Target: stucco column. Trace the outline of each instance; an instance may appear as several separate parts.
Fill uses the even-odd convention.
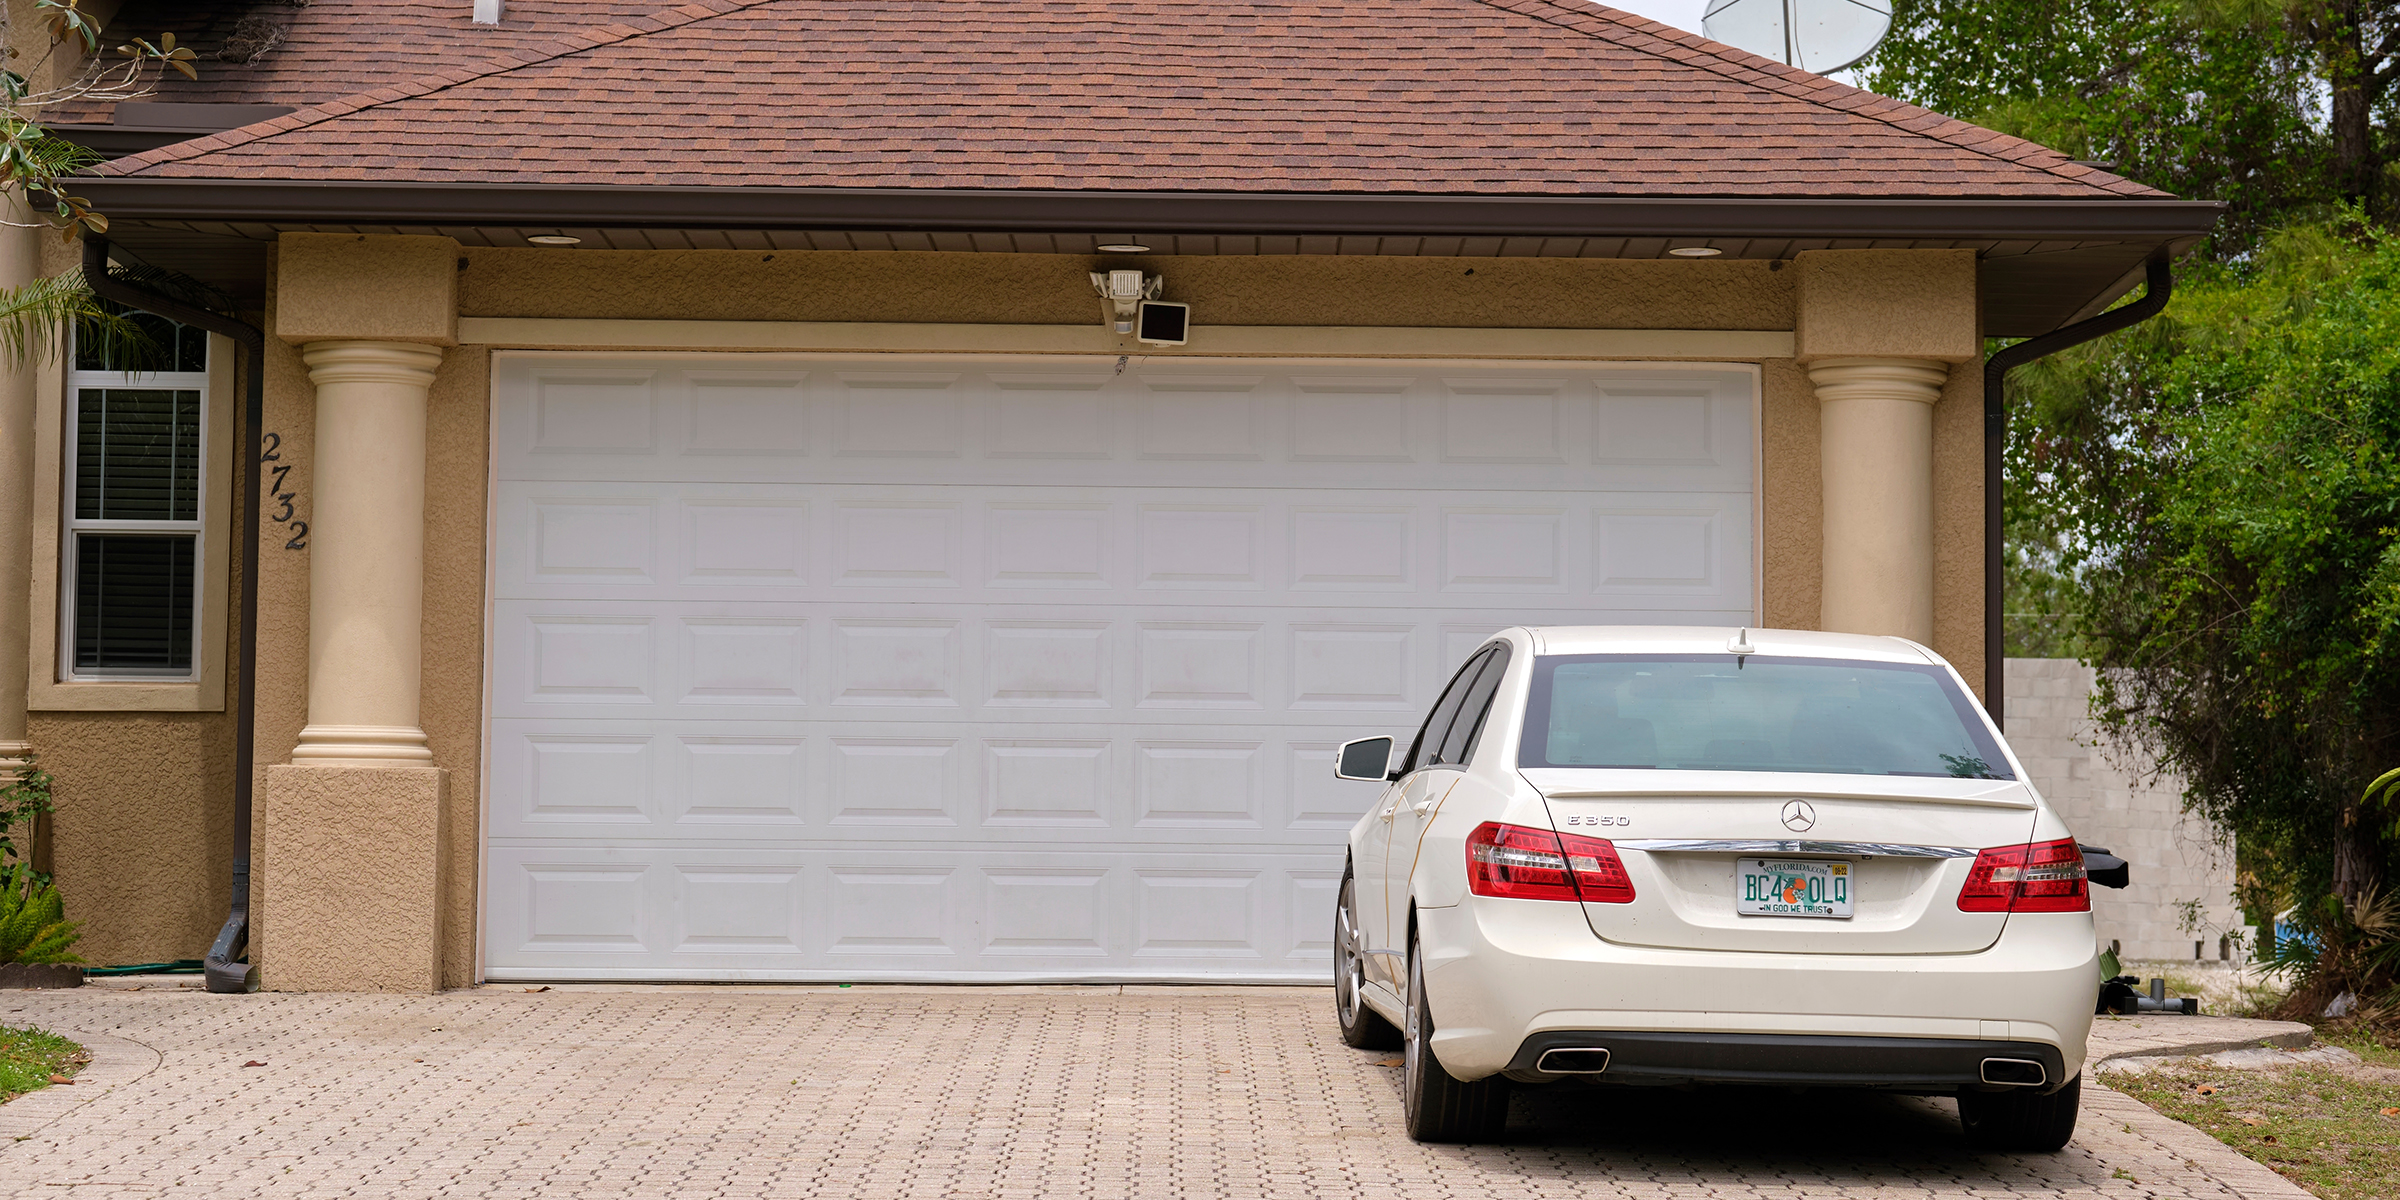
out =
[[[15,780],[29,750],[28,731],[31,566],[37,361],[29,359],[0,369],[0,470],[0,786]],[[20,288],[39,274],[39,229],[0,226],[0,287]],[[7,215],[20,223],[30,219],[21,200],[10,200]]]
[[[317,391],[310,541],[310,662],[308,719],[292,758],[299,765],[426,767],[433,762],[420,721],[421,629],[427,402],[443,351],[438,347],[398,341],[310,341],[301,351]]]
[[[1821,405],[1822,557],[1821,629],[1833,632],[1896,635],[1930,645],[1934,631],[1933,409],[1951,370],[1946,362],[1907,358],[1838,357],[1819,359],[1807,367]]]

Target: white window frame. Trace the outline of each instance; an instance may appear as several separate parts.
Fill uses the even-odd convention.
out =
[[[209,647],[204,633],[210,598],[207,536],[213,481],[209,372],[133,372],[77,370],[71,338],[65,352],[66,384],[60,431],[61,465],[57,643],[58,678],[66,682],[195,682],[201,680]],[[191,657],[190,669],[178,672],[121,670],[80,671],[75,668],[79,535],[86,533],[153,533],[187,534],[192,538]],[[89,388],[191,391],[198,393],[197,431],[198,439],[195,508],[192,519],[171,521],[85,519],[77,517],[77,479],[81,392]]]

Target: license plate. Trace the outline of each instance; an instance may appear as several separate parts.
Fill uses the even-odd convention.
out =
[[[1849,919],[1853,914],[1851,863],[1801,860],[1738,859],[1736,877],[1737,914]]]

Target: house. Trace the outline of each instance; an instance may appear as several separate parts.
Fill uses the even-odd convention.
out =
[[[260,425],[243,430],[249,351],[193,327],[175,370],[129,379],[85,351],[23,370],[0,393],[0,743],[35,748],[60,782],[50,860],[97,963],[189,958],[220,928],[237,858],[254,867],[250,952],[268,989],[431,988],[488,979],[1320,979],[1344,830],[1372,798],[1326,768],[1339,740],[1411,727],[1467,649],[1509,623],[1742,623],[1907,635],[1986,684],[1984,338],[2045,334],[2102,310],[2208,229],[2216,213],[2029,144],[1577,0],[1371,0],[1161,4],[359,0],[217,5],[129,1],[109,39],[170,28],[211,53],[198,79],[60,126],[112,157],[81,191],[111,219],[106,253],[214,287],[263,334]],[[1182,345],[1140,340],[1094,287],[1118,271],[1190,310]],[[72,266],[77,246],[10,232],[9,280]],[[247,445],[260,445],[257,537],[242,525]],[[255,665],[244,675],[243,623],[255,596]]]

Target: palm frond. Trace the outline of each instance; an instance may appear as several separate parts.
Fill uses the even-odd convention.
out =
[[[70,270],[59,275],[36,279],[18,288],[0,288],[0,354],[12,367],[48,355],[59,332],[73,322],[88,335],[108,339],[147,338],[124,316],[104,311],[84,282],[79,270]]]

